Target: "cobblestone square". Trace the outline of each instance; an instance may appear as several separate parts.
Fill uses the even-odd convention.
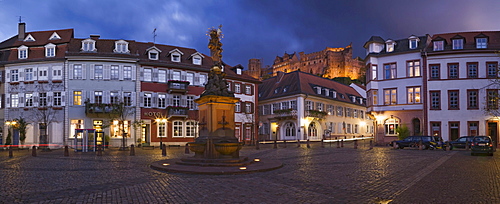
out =
[[[12,159],[8,155],[8,151],[0,151],[0,203],[388,203],[460,203],[500,203],[498,156],[470,156],[470,152],[463,150],[452,151],[408,149],[394,150],[389,147],[376,147],[369,149],[368,141],[360,142],[359,149],[354,149],[351,143],[347,143],[344,148],[337,148],[336,144],[326,144],[323,149],[319,143],[312,143],[309,149],[303,143],[300,148],[294,143],[288,143],[286,149],[281,143],[276,150],[272,144],[260,144],[260,150],[256,150],[254,146],[246,146],[241,150],[242,155],[257,158],[279,160],[285,165],[281,168],[273,171],[238,175],[199,175],[176,173],[168,173],[152,170],[148,165],[154,161],[191,156],[186,154],[184,147],[168,147],[166,156],[162,156],[160,149],[144,150],[136,148],[136,156],[130,156],[128,151],[109,149],[99,156],[92,152],[84,153],[70,151],[66,158],[62,149],[49,152],[38,151],[37,157],[33,157],[30,150],[14,150]]]

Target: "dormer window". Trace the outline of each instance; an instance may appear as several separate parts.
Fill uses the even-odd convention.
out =
[[[82,41],[82,46],[81,50],[85,52],[93,52],[97,51],[95,45],[95,40],[89,39],[87,39]]]
[[[433,51],[440,51],[444,50],[444,41],[442,40],[438,40],[440,41],[434,41],[433,44]]]
[[[454,50],[463,49],[464,39],[453,39],[452,42],[452,49]]]
[[[419,38],[413,35],[408,38],[409,42],[409,49],[416,49],[418,47],[418,43],[420,40]]]
[[[476,48],[480,49],[485,48],[487,48],[487,38],[476,38]]]
[[[174,62],[181,62],[181,56],[185,53],[183,53],[179,50],[177,48],[169,52],[169,54],[171,57],[171,61]]]
[[[332,91],[332,96],[333,98],[337,98],[337,92],[336,91]]]
[[[152,47],[151,47],[146,50],[149,60],[158,60],[159,58],[159,53],[162,51],[160,50],[154,46]]]
[[[45,48],[45,57],[55,57],[55,52],[56,46],[54,44],[50,43],[44,46]]]
[[[130,52],[128,48],[128,42],[123,40],[118,40],[120,41],[115,41],[115,47],[114,52],[119,53],[128,53]]]
[[[201,53],[197,52],[195,53],[190,56],[192,59],[192,63],[196,65],[202,65],[202,60],[204,57]]]
[[[316,91],[317,94],[321,94],[321,92],[322,88],[318,86],[315,87]]]
[[[239,66],[237,69],[236,67],[236,74],[241,75],[242,74],[242,70]]]
[[[28,57],[28,47],[23,45],[19,47],[18,50],[18,59],[27,59]]]
[[[55,32],[50,36],[49,40],[58,40],[62,38]]]
[[[30,34],[23,40],[26,42],[31,42],[36,41],[34,37]]]
[[[389,39],[389,40],[386,41],[386,52],[393,52],[396,44],[394,41]]]

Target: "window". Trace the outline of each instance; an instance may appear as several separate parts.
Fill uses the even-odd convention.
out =
[[[452,49],[455,50],[459,49],[463,49],[463,41],[464,43],[463,39],[453,39],[452,42],[453,46],[452,44]]]
[[[94,103],[101,104],[103,103],[103,92],[101,91],[95,91],[94,94]]]
[[[291,122],[287,122],[284,127],[285,135],[285,137],[295,137],[296,135],[296,131],[295,124]]]
[[[159,122],[157,123],[158,129],[158,137],[166,137],[166,123],[164,122]]]
[[[318,132],[317,127],[315,122],[314,122],[310,123],[310,124],[308,128],[308,136],[311,137],[316,137],[318,136]]]
[[[371,65],[371,80],[376,80],[377,78],[377,65]]]
[[[411,87],[407,88],[408,99],[407,99],[409,104],[420,103],[421,103],[420,90],[421,90],[420,87]]]
[[[290,102],[290,109],[295,110],[297,110],[297,101],[293,100],[291,101]]]
[[[28,47],[23,45],[19,47],[18,50],[18,59],[27,59],[28,57]]]
[[[44,107],[48,105],[47,94],[48,93],[39,93],[39,107]]]
[[[384,92],[384,105],[393,105],[397,104],[397,89],[385,89]]]
[[[419,38],[415,36],[411,36],[407,39],[409,39],[409,49],[415,49],[419,46],[418,45]]]
[[[499,98],[498,89],[488,89],[487,92],[487,109],[490,110],[494,110],[498,109],[498,100]]]
[[[75,64],[73,68],[73,79],[82,79],[83,76],[82,71],[83,71],[82,69],[82,65],[80,64]]]
[[[193,64],[197,65],[201,65],[202,62],[202,58],[198,56],[194,56],[196,57],[193,57]]]
[[[152,79],[152,69],[147,68],[143,70],[144,81],[151,81]]]
[[[101,65],[95,65],[94,68],[94,79],[103,79],[103,66]]]
[[[48,67],[39,67],[38,70],[38,80],[43,81],[47,81],[48,79]]]
[[[477,78],[478,76],[478,68],[477,63],[467,63],[467,68],[468,78]]]
[[[158,52],[156,51],[150,50],[148,54],[149,54],[149,59],[152,60],[158,60]]]
[[[190,82],[189,83],[189,85],[194,85],[194,73],[187,73],[186,76],[186,81]]]
[[[123,102],[125,106],[132,106],[132,93],[130,92],[124,92],[123,95]]]
[[[16,68],[15,70],[12,70],[10,71],[11,75],[10,81],[13,82],[18,82],[19,80],[19,72]]]
[[[430,91],[431,106],[430,109],[433,110],[439,110],[441,109],[440,102],[440,91]]]
[[[73,105],[82,105],[82,91],[74,91],[73,94]]]
[[[311,101],[306,101],[305,106],[305,110],[313,110],[314,109],[313,104],[315,104]]]
[[[245,94],[247,95],[251,95],[252,93],[252,85],[245,85]]]
[[[487,48],[487,38],[476,38],[476,48],[480,49],[483,48]]]
[[[432,136],[441,136],[441,123],[439,122],[431,122],[430,121],[431,125]]]
[[[181,72],[179,71],[173,71],[172,80],[180,81],[181,79]]]
[[[321,111],[325,110],[324,109],[324,104],[319,102],[316,102],[316,110]]]
[[[421,76],[420,67],[420,61],[418,60],[414,60],[416,61],[409,61],[407,62],[407,66],[408,74],[407,72],[408,77],[417,77]]]
[[[131,125],[130,126],[131,122],[129,121],[123,121],[123,128],[122,130],[122,125],[120,121],[114,119],[110,127],[109,128],[111,132],[111,136],[121,138],[123,133],[130,133]],[[131,134],[127,134],[126,138],[127,137],[131,137]],[[98,121],[101,123],[102,125],[102,121]],[[95,120],[94,123],[96,122]]]
[[[203,74],[200,74],[199,79],[200,85],[205,85],[207,81],[207,75]]]
[[[53,66],[52,69],[53,73],[52,78],[52,80],[62,80],[62,67],[60,66]]]
[[[467,90],[468,102],[468,109],[478,109],[479,101],[478,94],[478,90]]]
[[[449,109],[452,110],[458,110],[459,108],[459,91],[457,90],[449,90],[448,93]]]
[[[385,64],[384,67],[385,75],[385,79],[392,79],[396,78],[396,63],[391,63],[393,64]]]
[[[158,82],[166,83],[167,81],[167,71],[165,70],[158,70]]]
[[[433,79],[440,79],[440,66],[439,64],[435,65],[437,64],[434,65],[430,65],[430,78]]]
[[[397,134],[396,129],[398,128],[399,124],[399,120],[395,118],[390,118],[384,121],[385,130],[385,134],[388,135],[395,135]]]
[[[46,45],[45,46],[45,56],[48,57],[55,57],[55,52],[56,46],[54,44],[50,43]]]
[[[127,53],[129,52],[128,47],[128,42],[127,42],[123,40],[118,40],[120,41],[115,41],[115,47],[114,52],[121,53]]]
[[[337,116],[343,116],[343,107],[339,106],[337,106]]]
[[[128,66],[124,66],[123,69],[123,79],[126,80],[132,80],[132,67]]]
[[[434,41],[433,44],[433,51],[440,51],[444,50],[444,41]]]
[[[194,96],[187,96],[187,106],[190,110],[194,110],[196,108],[194,100]]]
[[[236,102],[235,105],[235,112],[241,112],[241,102]]]
[[[372,101],[373,105],[377,105],[378,103],[378,90],[373,90],[372,93]]]
[[[497,68],[498,63],[496,62],[488,62],[487,64],[487,68],[488,78],[495,78],[499,76],[498,73],[498,66]]]
[[[25,96],[25,101],[26,99],[25,106],[28,107],[32,107],[33,105],[33,94],[31,93],[26,93]]]
[[[334,115],[334,106],[332,105],[327,105],[327,111],[328,115]]]
[[[112,65],[111,68],[111,80],[118,80],[119,78],[119,66],[115,65]]]
[[[158,94],[158,107],[161,108],[165,108],[166,106],[166,94]]]
[[[289,101],[283,101],[285,102],[281,102],[281,108],[280,109],[282,110],[289,109],[290,106],[288,105],[290,104]]]
[[[172,54],[171,56],[171,60],[174,62],[180,62],[181,61],[180,58],[181,56],[178,54]]]
[[[17,94],[11,94],[11,107],[18,107],[19,105],[19,95]]]
[[[451,79],[458,79],[459,77],[458,64],[448,64],[448,78]]]
[[[241,93],[241,84],[237,83],[234,84],[235,88],[235,93]]]
[[[53,105],[56,106],[62,106],[62,93],[60,92],[54,92],[53,95]]]
[[[147,108],[151,107],[152,103],[152,94],[150,93],[144,93],[143,97],[143,101],[144,107],[148,107]]]
[[[119,97],[119,93],[117,92],[110,92],[110,103],[112,104],[116,104],[120,103]]]
[[[182,137],[183,122],[181,121],[173,121],[173,127],[172,125],[173,131],[173,137]]]
[[[181,106],[181,96],[179,95],[173,95],[173,99],[172,104],[174,106]]]
[[[91,52],[96,51],[95,46],[95,41],[91,39],[87,39],[82,41],[82,46],[81,50],[85,52]]]
[[[250,102],[246,102],[245,105],[245,113],[252,113],[253,112],[252,107],[253,104]]]
[[[193,137],[197,136],[194,134],[196,134],[195,129],[196,131],[196,125],[194,121],[187,121],[185,124],[186,133],[186,137]]]
[[[476,121],[468,121],[468,135],[471,136],[477,136],[479,131],[478,128],[478,123],[480,122]]]
[[[397,44],[393,41],[392,40],[388,40],[387,42],[386,40],[386,52],[393,52],[394,50],[395,44]]]
[[[25,68],[24,79],[26,81],[33,81],[33,68],[27,68],[26,70]]]

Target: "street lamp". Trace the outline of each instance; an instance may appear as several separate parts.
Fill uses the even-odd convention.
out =
[[[167,119],[165,118],[156,118],[155,121],[157,123],[158,127],[158,132],[157,134],[160,139],[160,149],[164,148],[163,147],[162,138],[165,137],[166,133],[166,127],[165,127],[167,122]],[[160,127],[160,125],[165,125],[163,128]],[[163,133],[161,136],[160,133]],[[159,131],[162,129],[163,131]]]
[[[13,120],[12,121],[8,120],[4,123],[8,126],[8,132],[10,133],[12,127],[16,125],[17,123],[17,121]],[[10,145],[14,144],[13,137],[12,139],[12,134],[8,134],[7,137],[7,141],[5,141],[11,143]]]

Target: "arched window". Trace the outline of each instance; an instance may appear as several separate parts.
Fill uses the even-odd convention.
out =
[[[296,135],[295,127],[294,123],[290,122],[287,122],[284,127],[285,132],[285,136],[288,137],[295,137]]]
[[[395,135],[397,134],[396,130],[399,126],[400,121],[396,118],[391,117],[391,118],[388,119],[384,121],[385,130],[385,134],[388,135]]]
[[[317,134],[318,130],[317,132],[316,122],[315,124],[314,122],[310,124],[308,129],[309,137],[315,137],[319,134]]]

